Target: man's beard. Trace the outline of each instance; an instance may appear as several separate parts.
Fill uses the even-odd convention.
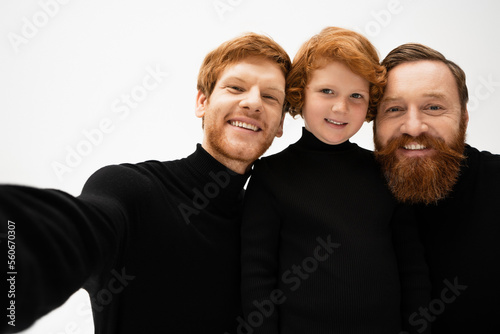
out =
[[[272,143],[274,138],[274,134],[269,133],[267,137],[256,142],[250,142],[245,145],[238,145],[230,140],[222,130],[218,119],[210,119],[203,117],[203,124],[207,141],[210,146],[218,156],[225,160],[251,164],[252,163],[265,153]],[[216,115],[221,111],[212,107],[208,108],[213,108],[206,112],[210,112]],[[250,115],[244,115],[250,118],[255,118]],[[266,131],[264,128],[262,131]]]
[[[415,137],[404,134],[397,138],[392,138],[384,148],[375,134],[375,157],[382,167],[390,189],[398,201],[405,203],[423,203],[428,204],[435,203],[449,195],[459,176],[461,165],[464,159],[466,123],[463,119],[456,137],[449,145],[441,138],[436,138],[426,134]],[[408,144],[416,142],[434,150],[433,155],[426,157],[414,157],[396,156],[396,150]]]

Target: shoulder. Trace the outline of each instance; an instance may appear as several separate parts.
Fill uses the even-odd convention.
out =
[[[268,156],[263,157],[256,161],[254,165],[254,170],[265,169],[275,170],[279,170],[289,165],[295,160],[293,150],[290,146],[282,151]]]
[[[136,196],[144,195],[151,191],[157,182],[158,176],[167,163],[156,161],[148,161],[135,164],[127,163],[106,166],[101,168],[91,175],[83,187],[82,195],[88,194],[99,195],[120,195],[133,194]]]
[[[145,162],[143,163],[134,164],[126,163],[106,166],[99,169],[94,173],[93,173],[89,179],[89,181],[97,181],[107,183],[112,183],[117,181],[124,182],[129,181],[133,181],[136,179],[143,179],[147,178],[148,170],[152,168],[156,164],[149,162]]]
[[[357,154],[368,159],[374,159],[374,152],[371,150],[361,147],[354,143],[352,144],[355,146]]]
[[[467,157],[472,163],[477,162],[479,163],[481,167],[486,168],[493,168],[497,171],[500,166],[500,155],[491,153],[488,151],[481,151],[474,147],[467,145],[465,153]]]
[[[350,152],[349,159],[354,164],[364,164],[362,165],[368,168],[374,168],[374,167],[378,168],[378,164],[376,161],[373,151],[365,148],[361,147],[354,143],[352,143],[353,148]]]
[[[293,154],[289,147],[278,153],[263,157],[259,159],[254,163],[249,183],[247,188],[250,189],[258,184],[261,187],[267,187],[274,188],[276,184],[282,184],[283,180],[289,179],[290,175],[294,173],[292,171],[296,165],[296,159],[293,158]]]
[[[488,151],[480,151],[480,153],[482,160],[490,163],[495,164],[498,166],[500,163],[500,155],[491,153]]]
[[[487,151],[481,151],[476,148],[467,145],[465,153],[467,157],[466,164],[466,168],[470,170],[477,178],[487,184],[491,187],[500,187],[500,155],[491,153]]]

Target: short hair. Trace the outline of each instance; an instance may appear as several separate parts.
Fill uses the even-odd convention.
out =
[[[380,65],[377,51],[367,38],[360,34],[350,30],[337,27],[327,27],[304,43],[298,51],[293,61],[292,68],[287,78],[286,94],[287,108],[291,116],[302,115],[302,109],[305,99],[305,90],[313,71],[326,66],[327,62],[334,61],[342,62],[353,72],[367,80],[370,84],[370,95],[369,106],[366,118],[367,122],[372,119],[386,83],[386,69]]]
[[[427,46],[416,43],[407,43],[397,47],[388,53],[388,54],[382,62],[382,64],[388,72],[398,65],[405,63],[425,60],[438,61],[443,62],[450,70],[455,79],[457,86],[462,112],[464,115],[468,101],[468,90],[466,84],[466,77],[465,73],[458,65],[444,57],[444,55],[437,51]]]
[[[197,87],[208,99],[213,91],[216,83],[220,76],[227,66],[231,65],[246,58],[256,56],[271,60],[278,65],[286,78],[291,66],[291,61],[288,55],[282,47],[269,37],[264,35],[253,33],[246,33],[225,42],[218,47],[207,54],[200,68],[198,76]]]

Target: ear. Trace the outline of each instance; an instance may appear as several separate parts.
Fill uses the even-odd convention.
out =
[[[467,108],[466,108],[463,116],[465,119],[465,127],[467,130],[469,119],[469,114]]]
[[[208,100],[204,93],[200,90],[198,90],[196,101],[196,105],[195,112],[196,117],[201,118],[205,115],[206,108],[208,101]]]
[[[283,132],[284,119],[286,115],[286,113],[284,113],[281,118],[281,119],[278,130],[277,129],[276,137],[278,138],[282,136]]]

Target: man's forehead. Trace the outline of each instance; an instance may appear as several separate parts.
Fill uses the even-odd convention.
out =
[[[449,68],[442,61],[420,60],[418,61],[409,61],[398,65],[388,71],[388,78],[387,86],[391,86],[395,83],[400,82],[413,81],[413,84],[420,84],[424,83],[427,85],[433,85],[438,79],[441,80],[453,79],[453,76]]]
[[[264,65],[262,64],[275,66],[276,68],[280,68],[278,63],[267,57],[256,55],[250,55],[252,56],[247,56],[243,58],[234,60],[229,60],[226,66],[226,68],[236,67],[247,64],[258,65]]]
[[[261,57],[249,57],[227,65],[223,72],[220,74],[219,79],[224,81],[231,80],[246,82],[254,80],[258,80],[264,82],[271,89],[283,91],[285,82],[285,77],[278,64],[269,59]],[[256,67],[260,67],[261,69],[257,71]],[[265,71],[261,68],[266,68]]]
[[[451,71],[445,63],[438,61],[430,61],[425,60],[419,61],[404,63],[395,67],[388,72],[388,79],[387,84],[382,101],[390,101],[403,98],[409,94],[432,98],[441,99],[451,97],[456,94],[458,95],[458,87]]]

